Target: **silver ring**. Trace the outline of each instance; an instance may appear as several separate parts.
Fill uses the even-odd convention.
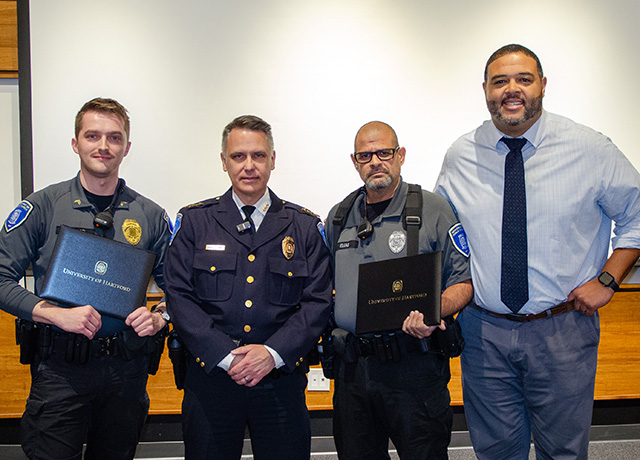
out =
[[[246,383],[249,383],[249,380],[245,375],[244,379]]]

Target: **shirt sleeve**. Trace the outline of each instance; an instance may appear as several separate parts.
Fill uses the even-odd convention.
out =
[[[38,249],[41,245],[41,236],[43,229],[41,224],[44,220],[42,216],[42,206],[30,197],[21,203],[7,220],[0,233],[0,307],[8,313],[21,318],[31,320],[33,308],[41,299],[37,296],[20,285],[19,281],[24,277],[25,273],[31,262],[37,256]],[[31,207],[26,216],[20,216],[16,224],[10,225],[9,221],[20,206]]]

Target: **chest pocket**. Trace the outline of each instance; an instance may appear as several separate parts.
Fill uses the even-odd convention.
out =
[[[201,299],[207,301],[222,301],[227,300],[231,297],[233,289],[233,282],[236,270],[237,256],[235,253],[224,253],[213,251],[199,251],[194,254],[194,259],[193,263],[196,292]]]
[[[269,266],[271,282],[268,285],[268,293],[269,301],[274,304],[291,306],[299,304],[301,300],[304,283],[308,275],[308,270],[306,261],[300,260],[288,260],[281,258],[269,258]]]

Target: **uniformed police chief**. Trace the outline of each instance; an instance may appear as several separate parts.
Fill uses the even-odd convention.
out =
[[[308,459],[310,454],[310,423],[305,401],[307,354],[316,343],[328,319],[331,297],[331,279],[328,251],[321,236],[322,227],[319,218],[303,208],[278,198],[267,186],[271,172],[275,167],[275,154],[270,125],[256,116],[241,116],[224,128],[221,158],[223,170],[228,173],[232,186],[224,195],[182,208],[179,214],[165,269],[169,310],[176,329],[191,355],[184,384],[183,425],[186,458],[191,459],[240,459],[245,429],[250,431],[254,459]]]

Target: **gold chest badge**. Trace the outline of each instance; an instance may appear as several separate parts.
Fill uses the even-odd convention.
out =
[[[293,238],[289,236],[287,236],[283,239],[282,244],[282,251],[286,259],[290,259],[293,257],[295,250],[295,244]]]
[[[141,235],[142,231],[140,225],[136,220],[132,219],[126,219],[122,226],[122,230],[125,237],[129,243],[133,245],[137,245],[141,239]]]

